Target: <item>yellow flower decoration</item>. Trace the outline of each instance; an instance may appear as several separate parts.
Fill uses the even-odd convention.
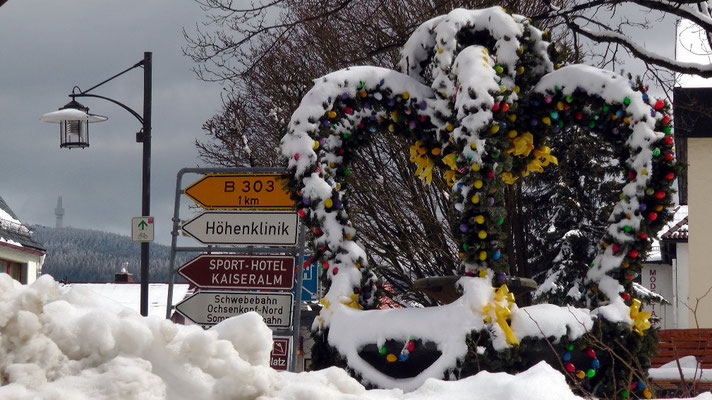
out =
[[[359,294],[354,294],[349,297],[351,301],[342,301],[342,303],[349,307],[356,309],[363,309],[363,307],[358,301]]]
[[[505,284],[496,289],[493,302],[484,305],[481,311],[484,316],[484,321],[488,323],[493,321],[492,314],[494,314],[494,319],[505,334],[506,343],[518,345],[519,341],[514,334],[507,322],[511,315],[510,307],[515,303],[514,294],[510,292]]]
[[[630,308],[630,317],[633,321],[633,330],[637,333],[642,336],[644,331],[651,327],[651,322],[650,324],[649,318],[652,314],[649,312],[641,312],[640,309],[641,305],[641,301],[637,299],[633,299]]]
[[[448,186],[453,186],[455,182],[456,178],[456,174],[454,170],[448,170],[443,173],[443,176]]]
[[[538,149],[534,150],[533,154],[536,158],[540,159],[542,167],[546,167],[551,163],[558,165],[558,160],[555,156],[551,155],[551,149],[547,146],[543,146]]]
[[[533,136],[529,131],[523,134],[516,137],[512,140],[513,147],[506,150],[506,153],[515,155],[520,156],[527,157],[534,148],[533,141]]]
[[[434,166],[434,161],[427,156],[427,150],[421,141],[417,141],[414,145],[410,146],[410,161],[415,163],[417,167],[415,174],[418,178],[425,180],[426,184],[430,183],[432,179],[432,169]]]
[[[511,185],[515,183],[515,182],[518,178],[513,176],[510,172],[505,172],[501,174],[501,175],[503,182],[509,185]]]
[[[452,153],[442,158],[442,162],[452,169],[453,170],[457,169],[456,160],[456,153]]]
[[[537,172],[541,173],[544,171],[543,168],[542,164],[539,159],[533,159],[527,164],[526,168],[526,172],[527,176],[530,172]]]

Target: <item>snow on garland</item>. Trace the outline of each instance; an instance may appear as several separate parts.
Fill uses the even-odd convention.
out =
[[[496,350],[512,346],[525,336],[541,336],[541,326],[534,328],[524,323],[521,313],[542,315],[535,306],[518,309],[503,287],[491,288],[494,275],[509,268],[503,253],[503,186],[558,162],[545,140],[567,126],[574,125],[596,132],[614,147],[627,181],[588,275],[588,297],[591,310],[558,311],[560,334],[573,340],[591,328],[593,318],[628,324],[640,335],[649,327],[648,314],[640,310],[631,285],[649,248],[651,237],[669,216],[664,207],[670,203],[675,169],[669,105],[653,98],[618,74],[582,65],[555,66],[548,52],[552,50],[544,35],[524,18],[495,7],[482,10],[456,10],[422,24],[402,49],[401,72],[375,67],[351,67],[319,78],[294,113],[280,147],[286,159],[299,215],[313,232],[313,256],[320,261],[331,283],[314,328],[328,330],[328,341],[366,381],[384,387],[415,388],[429,377],[440,377],[466,354],[465,338],[471,331],[490,330]],[[463,296],[453,304],[437,308],[378,311],[361,310],[373,304],[372,286],[374,279],[347,212],[349,163],[356,148],[367,144],[371,134],[390,133],[406,136],[414,142],[409,151],[418,176],[429,182],[434,168],[440,169],[452,188],[451,198],[460,222],[455,228],[460,251]],[[380,347],[391,338],[407,343],[414,337],[437,343],[442,357],[415,377],[394,380],[357,356],[360,348],[372,342]]]

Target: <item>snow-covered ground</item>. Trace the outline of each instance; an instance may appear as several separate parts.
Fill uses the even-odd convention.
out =
[[[62,287],[49,276],[42,276],[33,284],[23,287],[6,274],[0,274],[0,400],[33,399],[63,400],[144,399],[366,399],[381,400],[404,399],[491,399],[562,400],[579,398],[570,391],[562,375],[543,362],[518,375],[485,372],[459,381],[448,382],[431,379],[414,391],[406,393],[400,390],[368,390],[340,369],[332,368],[320,371],[300,373],[279,372],[268,367],[271,344],[271,331],[257,314],[250,313],[228,319],[208,330],[193,326],[181,326],[156,316],[142,317],[133,310],[82,287]],[[708,393],[696,397],[700,400],[712,400],[712,394]]]

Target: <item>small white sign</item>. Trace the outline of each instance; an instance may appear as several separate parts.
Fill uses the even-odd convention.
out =
[[[230,317],[253,311],[261,315],[268,327],[285,328],[291,327],[293,298],[292,294],[287,292],[246,292],[212,291],[201,291],[178,303],[175,308],[181,314],[195,323],[201,325],[214,325]]]
[[[297,241],[298,216],[296,212],[289,211],[231,212],[211,212],[202,213],[182,225],[182,231],[205,244],[217,244],[295,246]]]
[[[132,240],[135,242],[152,242],[154,239],[154,217],[150,216],[144,216],[142,217],[133,217],[131,223]]]

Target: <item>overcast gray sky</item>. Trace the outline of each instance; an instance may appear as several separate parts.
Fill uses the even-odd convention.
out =
[[[55,110],[69,101],[67,95],[75,85],[86,89],[140,61],[144,51],[153,51],[153,91],[152,214],[156,219],[156,242],[169,245],[176,175],[180,168],[200,165],[193,143],[195,138],[204,138],[200,125],[220,108],[219,85],[199,81],[191,71],[192,62],[180,51],[185,42],[180,31],[204,20],[204,14],[193,0],[9,0],[0,10],[0,194],[23,222],[51,226],[55,223],[54,208],[59,194],[63,197],[65,226],[100,230],[130,235],[130,218],[141,214],[141,145],[134,140],[139,124],[129,113],[106,101],[86,98],[78,99],[94,113],[109,116],[109,121],[90,125],[90,149],[59,149],[58,125],[39,122],[39,116]],[[140,113],[142,109],[142,70],[136,69],[93,92],[121,101]],[[641,39],[650,50],[669,49],[668,54],[672,56],[674,25],[655,23],[655,29],[641,34]],[[189,183],[198,178],[194,176],[183,183]]]
[[[64,225],[130,235],[130,217],[141,215],[141,144],[135,142],[135,134],[140,128],[139,122],[126,111],[107,101],[87,98],[77,100],[90,108],[90,112],[109,116],[109,121],[90,125],[90,147],[86,149],[59,149],[59,125],[40,122],[39,117],[62,106],[70,100],[67,96],[75,85],[86,89],[140,61],[145,51],[153,51],[153,70],[152,213],[156,218],[156,242],[169,245],[176,175],[180,168],[199,166],[193,140],[202,137],[201,124],[220,108],[219,85],[199,81],[191,71],[192,62],[180,52],[184,42],[181,30],[203,20],[203,14],[196,2],[188,0],[9,0],[0,10],[0,194],[24,223],[53,226],[55,222],[54,209],[59,195],[63,196]],[[141,113],[143,96],[143,70],[136,69],[92,92],[118,100]]]

